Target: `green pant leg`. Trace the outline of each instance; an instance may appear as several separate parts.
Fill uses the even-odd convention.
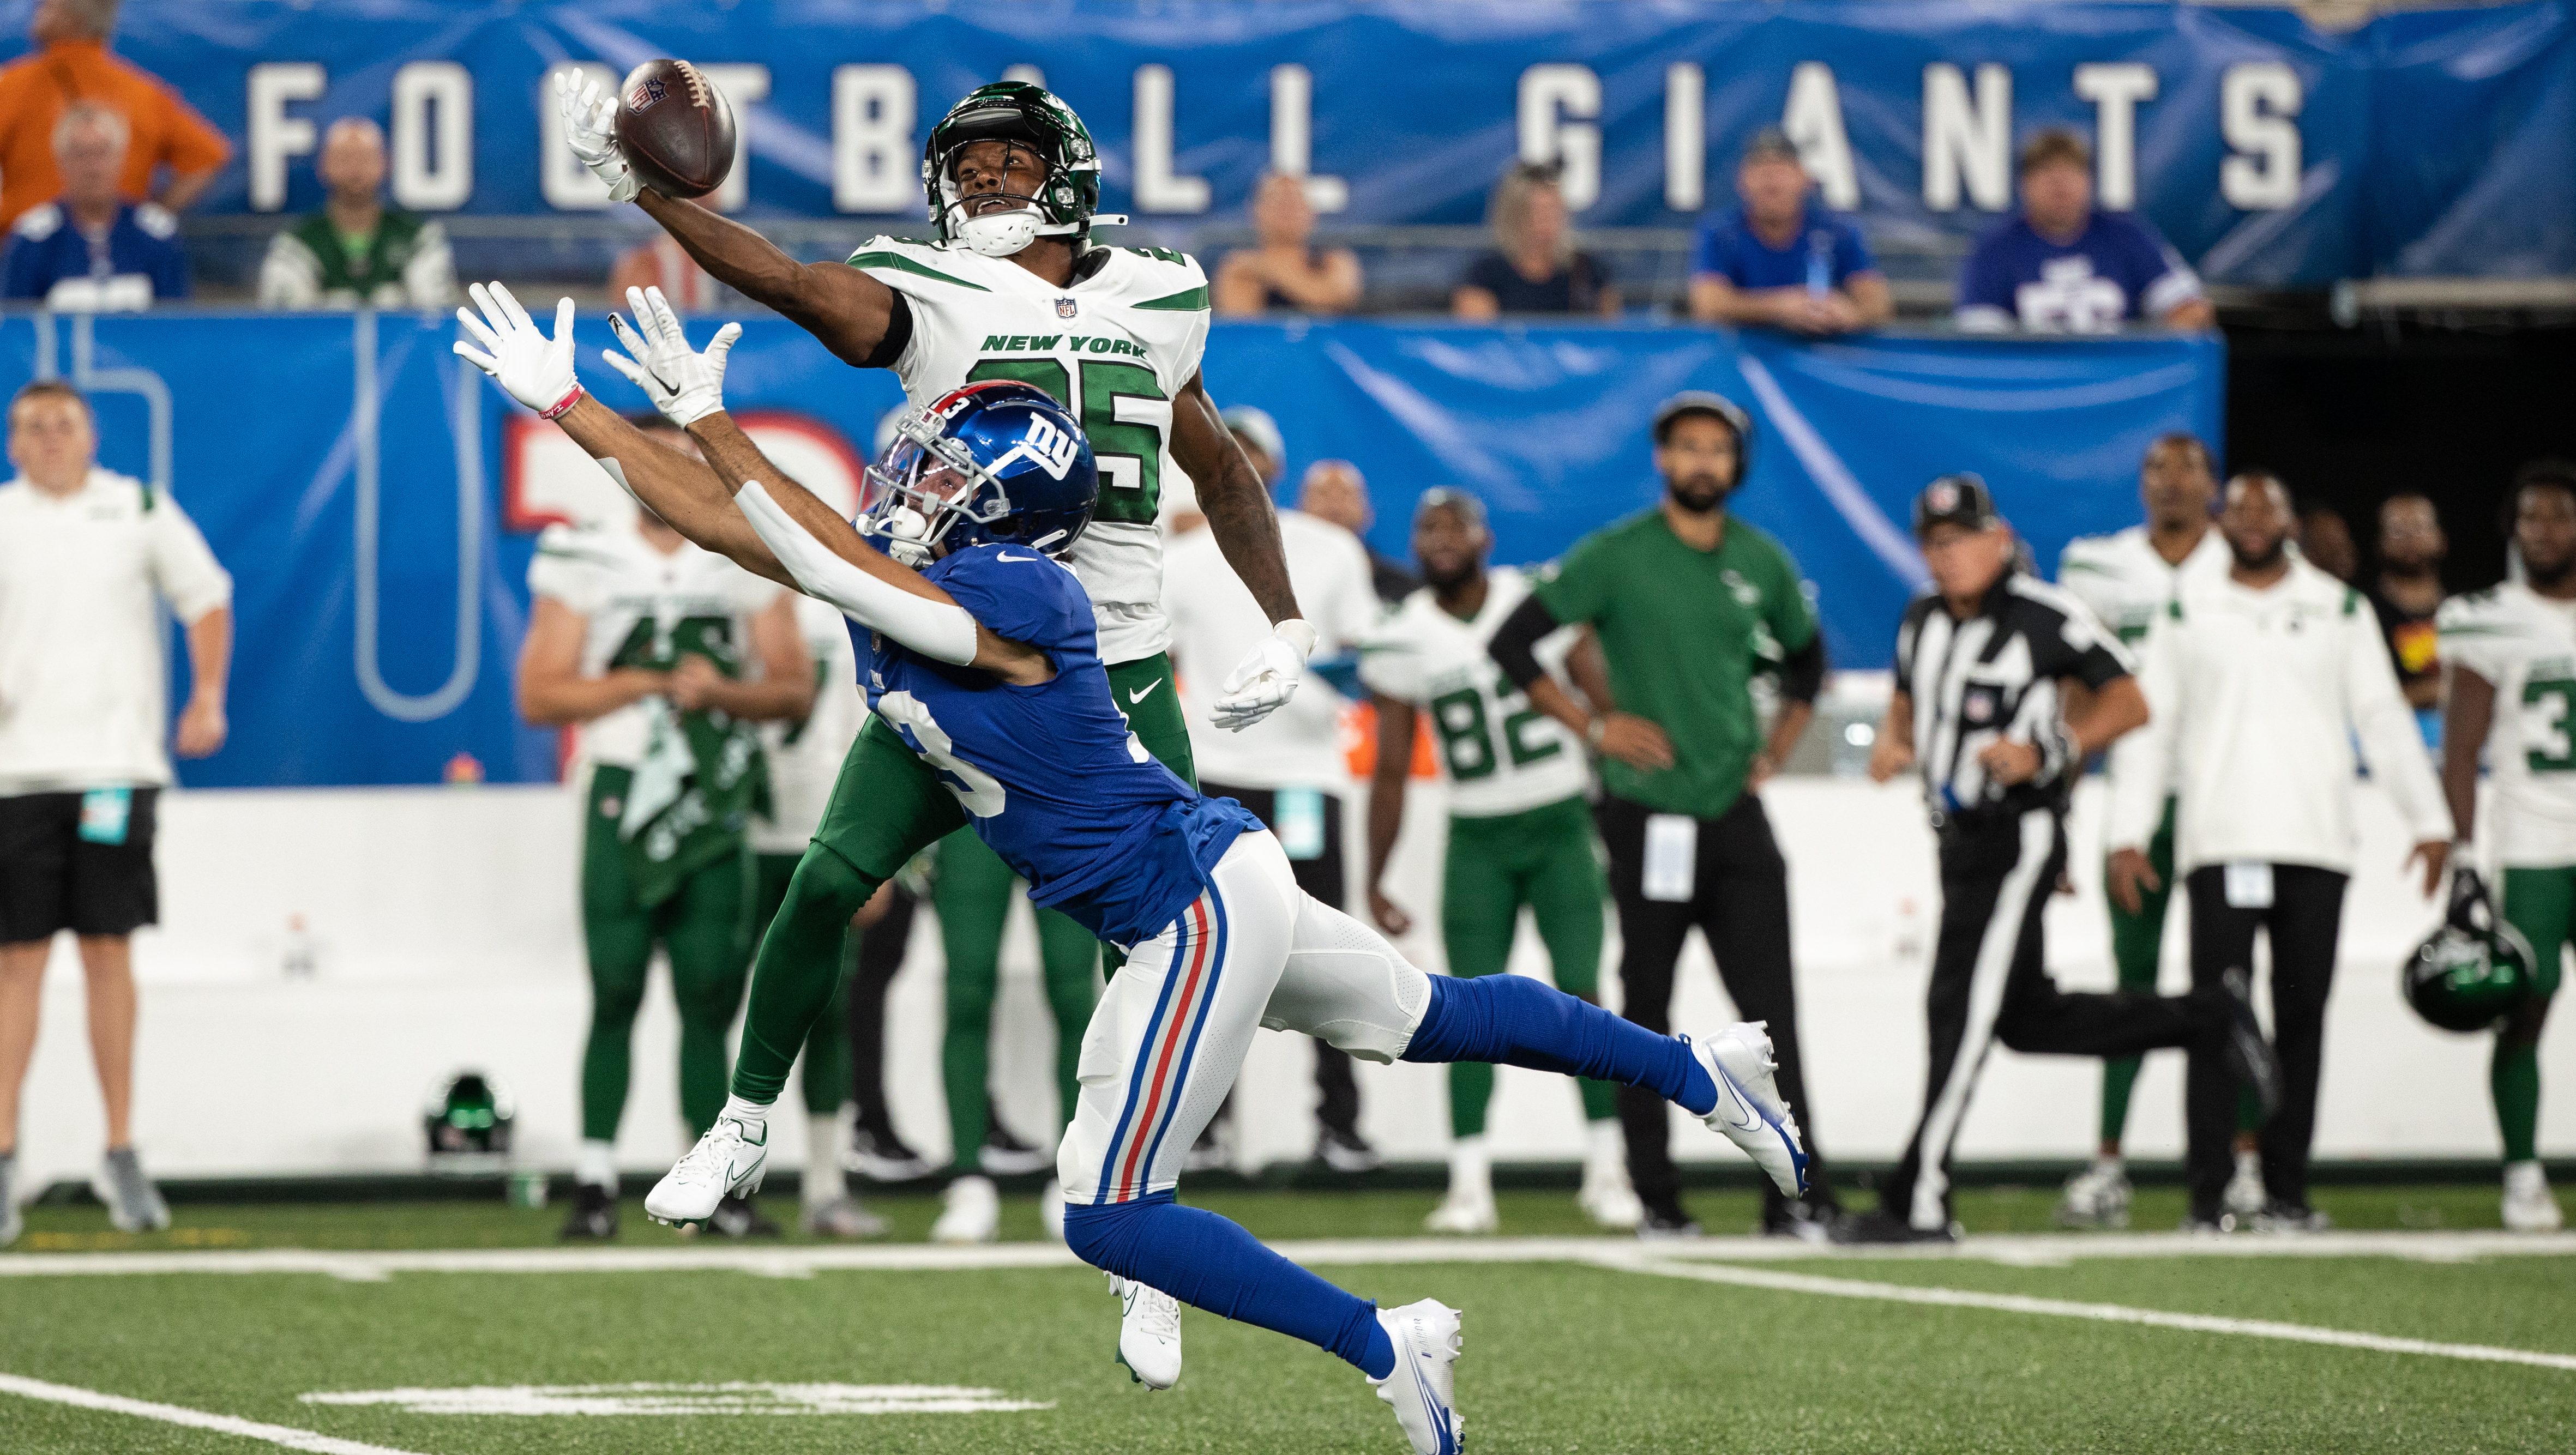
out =
[[[643,999],[654,934],[653,917],[634,900],[618,835],[616,805],[622,801],[632,774],[621,768],[595,769],[585,827],[581,890],[583,931],[593,1001],[581,1069],[582,1136],[585,1140],[614,1141],[631,1081],[632,1028]]]
[[[1057,1133],[1070,1123],[1079,1095],[1078,1069],[1082,1042],[1099,991],[1101,944],[1083,926],[1056,910],[1038,909],[1036,915],[1044,988],[1056,1031],[1056,1081],[1059,1098]]]
[[[1179,703],[1178,685],[1167,653],[1106,667],[1114,699],[1141,743],[1154,758],[1194,788],[1199,787],[1185,713]],[[1103,944],[1100,968],[1105,979],[1125,963],[1125,953],[1116,946]]]
[[[2176,803],[2169,797],[2147,851],[2158,887],[2141,890],[2141,908],[2133,916],[2114,903],[2109,905],[2112,947],[2119,989],[2152,992],[2158,984],[2162,938],[2173,887],[2173,849]],[[2142,1065],[2142,1057],[2130,1056],[2105,1060],[2099,1137],[2104,1146],[2117,1147],[2123,1139],[2131,1093]]]
[[[1507,825],[1491,819],[1452,817],[1444,862],[1441,925],[1444,950],[1452,977],[1472,978],[1506,971],[1522,900],[1518,874],[1509,852],[1512,836]],[[1495,1071],[1489,1062],[1457,1061],[1449,1066],[1450,1115],[1453,1138],[1478,1137],[1485,1133]]]
[[[1009,867],[971,832],[961,830],[941,840],[932,897],[946,954],[946,1018],[941,1066],[953,1147],[953,1170],[960,1175],[974,1174],[988,1130],[989,1049],[999,972],[999,948],[1013,894],[1014,876]]]
[[[673,991],[680,1025],[679,1080],[681,1108],[693,1133],[703,1135],[723,1110],[728,1085],[726,1040],[741,1003],[748,971],[756,874],[755,858],[747,849],[699,868],[658,909],[662,941],[671,967]]]
[[[760,943],[733,1083],[735,1093],[765,1105],[776,1100],[817,1016],[823,1013],[840,978],[841,947],[851,919],[874,892],[916,854],[966,822],[963,810],[930,769],[880,719],[870,718],[846,758],[822,822],[791,879],[785,902]]]
[[[1530,868],[1525,881],[1538,932],[1549,953],[1553,975],[1559,989],[1597,1004],[1605,931],[1606,880],[1594,839],[1588,806],[1582,799],[1571,799],[1522,815],[1528,821]],[[1578,1083],[1586,1121],[1598,1122],[1617,1116],[1617,1092],[1614,1084],[1586,1079]]]
[[[2538,994],[2544,999],[2554,995],[2562,975],[2562,959],[2576,925],[2576,867],[2510,868],[2504,869],[2501,913],[2528,944],[2534,956]],[[2515,1017],[2498,1031],[2491,1058],[2490,1087],[2507,1163],[2535,1159],[2537,1122],[2541,1088],[2537,1034],[2546,1006]]]
[[[841,973],[825,1012],[816,1018],[799,1060],[798,1078],[804,1104],[811,1115],[833,1115],[848,1096],[849,1061],[844,1013],[850,941],[856,933],[845,931]],[[755,943],[777,916],[802,856],[794,853],[762,853],[757,855],[754,906]]]

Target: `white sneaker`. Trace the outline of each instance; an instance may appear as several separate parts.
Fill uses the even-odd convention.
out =
[[[944,1208],[929,1233],[933,1242],[947,1244],[978,1244],[995,1242],[998,1236],[999,1204],[997,1189],[991,1179],[976,1174],[953,1179],[943,1195]]]
[[[724,1116],[660,1179],[644,1200],[647,1213],[656,1222],[677,1226],[705,1224],[728,1196],[756,1194],[765,1176],[767,1125],[753,1127],[734,1117]]]
[[[160,1192],[142,1170],[135,1150],[131,1146],[108,1151],[92,1179],[92,1191],[108,1208],[112,1225],[121,1233],[140,1233],[166,1230],[171,1224],[171,1214]]]
[[[2067,1179],[2054,1217],[2060,1226],[2074,1228],[2125,1229],[2130,1225],[2131,1184],[2125,1175],[2124,1165],[2116,1158],[2102,1158]]]
[[[2564,1213],[2547,1184],[2543,1166],[2537,1160],[2506,1164],[2501,1212],[2504,1228],[2516,1232],[2553,1232],[2564,1226]]]
[[[1615,1122],[1607,1122],[1595,1130],[1606,1129],[1608,1136],[1594,1138],[1595,1145],[1588,1150],[1577,1207],[1597,1226],[1606,1230],[1626,1232],[1637,1230],[1644,1218],[1644,1209],[1629,1180],[1625,1164],[1624,1145]]]
[[[882,1236],[889,1228],[884,1218],[868,1209],[856,1198],[845,1194],[824,1202],[806,1205],[803,1209],[801,1223],[805,1231],[818,1236],[845,1239],[862,1239]]]
[[[1448,1196],[1425,1220],[1425,1228],[1432,1233],[1452,1235],[1485,1235],[1494,1233],[1498,1227],[1498,1212],[1489,1192],[1479,1197],[1474,1189],[1453,1188]]]
[[[2267,1210],[2271,1202],[2264,1186],[2259,1151],[2238,1151],[2236,1155],[2235,1170],[2222,1195],[2222,1211],[2234,1215],[2240,1223],[2246,1223]]]
[[[14,1186],[14,1155],[0,1155],[0,1248],[14,1243],[23,1231],[23,1219],[19,1209]]]
[[[1116,1359],[1130,1370],[1132,1380],[1152,1390],[1168,1390],[1176,1384],[1182,1369],[1180,1307],[1179,1300],[1152,1287],[1111,1274],[1109,1280],[1113,1294],[1122,1301],[1122,1314]]]
[[[1797,1197],[1806,1192],[1807,1155],[1793,1114],[1779,1096],[1774,1077],[1776,1065],[1764,1022],[1732,1024],[1707,1041],[1685,1041],[1718,1086],[1718,1105],[1703,1121],[1741,1148],[1787,1196]]]
[[[1417,1455],[1458,1455],[1463,1447],[1462,1422],[1456,1410],[1453,1367],[1461,1352],[1461,1312],[1428,1299],[1396,1309],[1378,1311],[1377,1318],[1395,1346],[1395,1365],[1387,1379],[1370,1381],[1380,1398],[1390,1405]]]
[[[1043,1225],[1049,1237],[1059,1243],[1065,1242],[1065,1202],[1059,1180],[1050,1178],[1039,1193],[1039,1209]]]

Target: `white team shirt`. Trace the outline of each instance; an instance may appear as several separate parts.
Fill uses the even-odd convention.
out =
[[[106,787],[167,785],[173,776],[166,747],[168,666],[162,605],[189,624],[231,601],[232,583],[191,521],[170,497],[126,476],[94,467],[79,491],[58,499],[19,477],[0,487],[0,796]]]
[[[773,603],[783,588],[687,541],[666,556],[630,528],[556,524],[541,532],[528,574],[531,594],[556,600],[585,617],[587,628],[578,666],[582,677],[602,676],[626,658],[642,659],[661,656],[671,633],[690,620],[722,625],[720,635],[738,663],[749,657],[750,618]],[[636,767],[644,756],[659,698],[646,698],[587,722],[578,729],[581,755],[593,765]]]
[[[771,784],[773,813],[752,819],[748,841],[756,854],[801,854],[820,823],[848,751],[865,721],[866,706],[856,678],[855,656],[846,618],[835,607],[798,593],[793,598],[798,631],[816,675],[817,687],[813,709],[802,720],[765,722],[759,726]]]
[[[1487,652],[1493,633],[1530,593],[1527,578],[1515,567],[1490,568],[1485,602],[1473,619],[1461,620],[1440,607],[1430,587],[1419,588],[1405,598],[1362,649],[1360,676],[1372,691],[1425,710],[1436,739],[1453,817],[1480,818],[1518,813],[1589,793],[1590,771],[1582,745],[1564,725],[1535,709]],[[1536,650],[1543,665],[1559,674],[1581,631],[1567,626],[1543,639]]]
[[[2521,583],[2507,582],[2487,591],[2455,597],[2442,604],[2436,618],[2443,661],[2478,674],[2495,688],[2494,716],[2485,748],[2494,791],[2489,827],[2500,865],[2529,868],[2576,865],[2576,603],[2543,598]]]
[[[1310,671],[1287,703],[1251,727],[1233,733],[1213,725],[1212,710],[1226,676],[1274,630],[1267,616],[1226,562],[1211,529],[1201,528],[1174,539],[1163,553],[1163,596],[1198,776],[1205,782],[1245,788],[1340,788],[1350,777],[1340,741],[1339,720],[1344,699]],[[1379,610],[1365,548],[1349,530],[1298,510],[1280,510],[1278,522],[1291,583],[1317,638],[1313,657],[1326,660],[1357,648],[1376,625]],[[1121,711],[1134,705],[1121,696]]]
[[[2417,842],[2449,839],[2453,826],[2414,717],[2399,691],[2373,609],[2355,591],[2302,560],[2291,559],[2286,577],[2263,591],[2240,585],[2226,572],[2190,575],[2144,639],[2139,677],[2152,713],[2148,724],[2116,743],[2110,847],[2144,849],[2170,790],[2178,795],[2176,872],[2238,861],[2312,866],[2348,872],[2352,863],[2356,736],[2376,781],[2389,793]]]
[[[2133,651],[2144,638],[2155,616],[2164,610],[2186,575],[2226,572],[2232,564],[2231,554],[2214,521],[2180,565],[2168,564],[2154,546],[2144,523],[2115,532],[2071,539],[2061,552],[2057,585],[2081,601]],[[2116,754],[2105,765],[2106,775],[2116,772]]]
[[[1056,288],[1017,263],[956,248],[879,236],[854,253],[849,263],[908,298],[914,330],[894,369],[913,404],[922,405],[970,382],[1006,377],[1031,383],[1059,399],[1084,427],[1100,470],[1100,501],[1090,525],[1067,559],[1096,607],[1102,661],[1113,666],[1150,657],[1170,645],[1161,605],[1160,535],[1156,525],[1163,479],[1180,475],[1169,451],[1173,400],[1199,370],[1210,323],[1208,280],[1189,256],[1163,249],[1094,248],[1106,260],[1065,288]]]

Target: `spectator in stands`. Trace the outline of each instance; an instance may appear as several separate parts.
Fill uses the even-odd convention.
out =
[[[1232,406],[1221,412],[1221,419],[1266,487],[1275,488],[1284,471],[1286,461],[1284,439],[1273,417],[1263,410],[1250,406]]]
[[[1767,325],[1811,335],[1839,334],[1884,323],[1894,312],[1889,288],[1856,225],[1824,209],[1812,196],[1812,182],[1792,141],[1776,126],[1758,132],[1740,160],[1736,185],[1742,206],[1702,224],[1697,236],[1689,295],[1690,315],[1700,322]]]
[[[117,190],[126,201],[153,200],[172,213],[184,211],[196,201],[231,155],[227,139],[165,83],[108,53],[107,44],[116,20],[119,0],[39,0],[29,25],[31,53],[0,70],[0,227],[64,190],[56,169],[54,140],[63,112],[78,104],[98,105],[124,118],[129,139]],[[169,176],[156,187],[156,174],[166,167]]]
[[[1259,246],[1229,252],[1221,261],[1214,280],[1213,303],[1217,315],[1240,317],[1276,312],[1324,315],[1346,314],[1357,306],[1363,291],[1362,271],[1356,255],[1347,248],[1318,248],[1311,242],[1316,220],[1301,178],[1275,172],[1266,174],[1255,192],[1251,212]]]
[[[1620,311],[1620,297],[1600,259],[1574,248],[1570,217],[1554,166],[1518,162],[1505,175],[1490,201],[1489,222],[1497,245],[1476,259],[1452,294],[1453,314],[1463,320],[1488,321],[1505,314],[1596,314],[1610,318]]]
[[[1336,525],[1359,539],[1369,559],[1373,590],[1383,604],[1397,603],[1420,584],[1407,567],[1367,546],[1367,533],[1374,521],[1373,508],[1364,477],[1354,463],[1334,459],[1315,462],[1302,478],[1297,510]]]
[[[22,1091],[36,1035],[44,974],[55,937],[72,932],[86,980],[88,1035],[105,1105],[106,1155],[97,1181],[115,1227],[130,1232],[167,1227],[170,1213],[137,1161],[131,1123],[137,995],[131,971],[130,934],[158,920],[153,854],[159,789],[171,781],[164,607],[183,622],[193,686],[174,738],[179,757],[203,758],[222,748],[232,628],[230,579],[178,503],[149,485],[96,467],[97,423],[85,398],[62,381],[41,380],[21,388],[8,409],[8,453],[18,477],[0,486],[0,794],[0,1245],[15,1238],[19,1224],[11,1178]]]
[[[103,106],[84,102],[65,109],[55,128],[54,147],[63,189],[59,198],[30,209],[14,225],[5,255],[0,255],[0,297],[42,300],[52,308],[81,311],[117,311],[147,309],[154,300],[187,297],[190,283],[184,255],[176,239],[176,219],[158,204],[125,202],[117,188],[130,137],[124,116]]]
[[[451,305],[457,294],[452,253],[440,224],[384,205],[381,193],[388,169],[384,133],[373,120],[347,116],[327,130],[315,169],[327,192],[325,206],[274,237],[259,276],[259,300],[266,308],[362,307],[431,309]]]
[[[1956,322],[1963,330],[2112,333],[2129,321],[2200,330],[2212,326],[2215,315],[2194,272],[2148,223],[2134,214],[2103,212],[2094,206],[2091,148],[2072,130],[2042,130],[2024,147],[2018,164],[2023,210],[1980,238],[1963,268],[1956,298]]]
[[[2340,513],[2327,506],[2313,504],[2301,512],[2298,539],[2301,554],[2311,563],[2339,581],[2352,585],[2359,577],[2358,549],[2348,525]]]
[[[2378,516],[2377,575],[2368,591],[2405,699],[2421,716],[2433,713],[2440,706],[2441,674],[2435,616],[2446,596],[2440,572],[2448,545],[2433,502],[2419,492],[2394,495],[2382,503]]]

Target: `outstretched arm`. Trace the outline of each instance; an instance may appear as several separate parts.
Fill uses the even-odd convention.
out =
[[[733,503],[731,492],[710,467],[648,434],[586,393],[555,422],[571,438],[616,475],[643,506],[699,547],[725,556],[755,574],[793,588],[797,584]]]
[[[1171,447],[1173,458],[1196,486],[1202,510],[1229,565],[1273,623],[1303,616],[1291,584],[1274,506],[1265,485],[1223,423],[1199,376],[1193,375],[1174,402]]]
[[[612,130],[617,98],[591,81],[576,90],[569,75],[557,78],[557,104],[571,151],[609,187],[614,201],[633,201],[661,225],[702,268],[727,285],[798,323],[840,358],[858,367],[883,367],[894,361],[878,356],[900,304],[894,292],[861,271],[840,263],[801,264],[751,229],[692,202],[644,190],[620,152]]]

